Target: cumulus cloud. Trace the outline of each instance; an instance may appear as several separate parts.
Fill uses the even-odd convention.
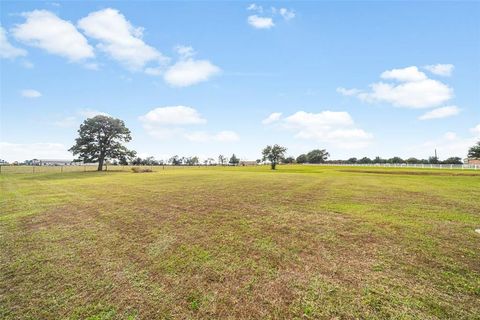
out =
[[[78,26],[86,35],[99,41],[97,48],[106,53],[112,58],[131,70],[142,70],[149,62],[163,63],[167,60],[161,53],[154,48],[146,44],[143,40],[143,28],[139,27],[135,27],[117,10],[108,8],[91,13],[77,22]]]
[[[20,91],[21,95],[26,98],[38,98],[42,96],[42,95],[39,91],[32,89],[25,89]]]
[[[345,95],[357,96],[360,100],[371,103],[377,102],[389,103],[397,107],[416,108],[426,108],[437,107],[449,100],[453,98],[453,89],[447,85],[439,81],[428,78],[423,72],[419,71],[417,67],[413,66],[408,68],[387,70],[381,74],[381,78],[387,80],[391,80],[394,82],[378,82],[370,85],[370,91],[364,91],[356,89],[350,89],[340,88],[336,90]]]
[[[277,121],[281,119],[282,113],[278,112],[273,112],[275,113],[271,113],[268,117],[263,120],[262,119],[262,124],[267,125]]]
[[[21,161],[33,159],[35,158],[40,159],[73,159],[72,154],[67,151],[68,147],[62,144],[58,143],[34,143],[24,144],[4,142],[0,142],[0,158],[11,162],[16,161]]]
[[[430,65],[424,66],[424,70],[425,69],[436,75],[443,76],[451,76],[451,73],[452,75],[454,69],[454,65],[452,64],[437,64],[435,65]]]
[[[45,10],[36,10],[24,13],[21,15],[27,19],[23,24],[16,25],[12,30],[13,36],[19,41],[31,46],[40,48],[50,53],[64,57],[72,61],[80,61],[94,57],[94,50],[88,43],[87,39],[81,34],[71,22],[61,19],[52,12]]]
[[[198,111],[193,108],[186,106],[169,106],[165,107],[159,107],[152,110],[140,117],[140,122],[141,120],[144,124],[157,125],[180,125],[201,124],[206,123],[206,120],[202,117]]]
[[[257,15],[249,15],[247,19],[248,24],[255,28],[260,29],[269,29],[275,26],[275,25],[272,18],[270,17],[261,17]]]
[[[204,131],[192,131],[187,129],[193,125],[201,125],[207,122],[196,109],[185,106],[169,106],[163,107],[155,108],[139,118],[148,134],[158,139],[166,140],[170,138],[179,137],[196,142],[231,142],[239,140],[238,134],[232,131],[225,130],[215,133],[211,133]]]
[[[192,57],[196,54],[195,50],[190,46],[179,45],[175,47],[175,50],[182,59],[186,59]]]
[[[23,49],[15,47],[8,41],[7,34],[6,30],[0,25],[0,58],[13,59],[19,57],[26,56],[27,52]]]
[[[176,87],[185,87],[209,80],[212,77],[220,73],[221,69],[207,60],[196,60],[192,58],[188,58],[182,57],[182,59],[173,65],[168,68],[164,75],[164,80],[170,85]]]
[[[281,16],[287,21],[293,19],[296,15],[294,11],[286,8],[280,8],[278,11]]]
[[[401,69],[394,69],[385,71],[381,74],[381,78],[384,79],[390,79],[399,81],[404,82],[412,82],[425,80],[427,79],[426,75],[422,72],[418,70],[419,69],[415,66],[410,66],[412,67],[408,67]]]
[[[426,120],[442,118],[450,117],[456,115],[460,112],[460,109],[456,106],[444,106],[446,107],[442,107],[434,109],[425,113],[418,118],[421,120]]]
[[[277,120],[279,124],[278,128],[293,132],[296,138],[311,140],[320,142],[333,144],[342,148],[360,148],[368,146],[373,138],[372,134],[356,127],[352,118],[348,112],[324,111],[317,113],[311,113],[303,111],[299,111],[282,119]]]
[[[250,4],[247,8],[247,10],[252,11],[263,12],[263,7],[254,3]]]
[[[286,22],[295,18],[296,14],[294,10],[282,7],[281,8],[271,7],[270,10],[264,10],[262,6],[252,3],[247,8],[248,11],[253,11],[257,14],[253,14],[247,17],[247,21],[249,25],[255,28],[260,29],[269,29],[275,26],[275,21],[279,17],[283,18]]]

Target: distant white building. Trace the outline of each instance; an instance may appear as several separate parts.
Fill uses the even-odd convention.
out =
[[[253,160],[240,160],[238,164],[238,166],[254,166],[258,164],[257,161]]]

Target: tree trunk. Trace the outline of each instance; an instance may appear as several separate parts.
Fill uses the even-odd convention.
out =
[[[276,169],[276,163],[275,162],[271,162],[271,169],[274,170]]]
[[[101,171],[103,170],[104,158],[102,157],[100,157],[99,160],[98,168],[97,171]]]

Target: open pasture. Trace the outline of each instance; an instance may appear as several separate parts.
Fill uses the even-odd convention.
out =
[[[389,169],[349,167],[292,166],[270,171],[268,167],[211,167],[155,169],[153,173],[134,173],[127,171],[6,174],[0,176],[0,318],[7,319],[294,319],[366,318],[371,319],[478,319],[480,312],[480,234],[474,231],[480,227],[480,171]]]

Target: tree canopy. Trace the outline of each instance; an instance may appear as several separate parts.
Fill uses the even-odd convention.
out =
[[[329,154],[325,149],[319,150],[321,149],[315,149],[306,154],[308,163],[316,164],[317,163],[323,163],[328,159],[329,155]]]
[[[478,141],[476,145],[472,146],[469,150],[468,155],[469,158],[478,159],[480,159],[480,141]]]
[[[80,126],[79,132],[79,137],[75,139],[75,144],[69,149],[74,155],[78,155],[79,160],[87,163],[98,162],[98,171],[102,170],[105,159],[117,159],[122,161],[126,158],[130,158],[135,156],[136,152],[126,148],[123,144],[132,140],[131,133],[122,120],[107,116],[101,115],[94,116],[96,117],[86,119]]]
[[[238,165],[238,164],[240,161],[241,160],[234,155],[236,154],[232,154],[231,159],[230,157],[229,163],[233,165]]]
[[[272,146],[269,145],[264,148],[262,152],[264,161],[266,160],[270,161],[272,171],[276,169],[276,165],[283,159],[287,148],[275,144],[276,145]]]
[[[307,162],[307,158],[306,154],[302,154],[300,155],[296,158],[296,162],[300,164],[306,163]]]

